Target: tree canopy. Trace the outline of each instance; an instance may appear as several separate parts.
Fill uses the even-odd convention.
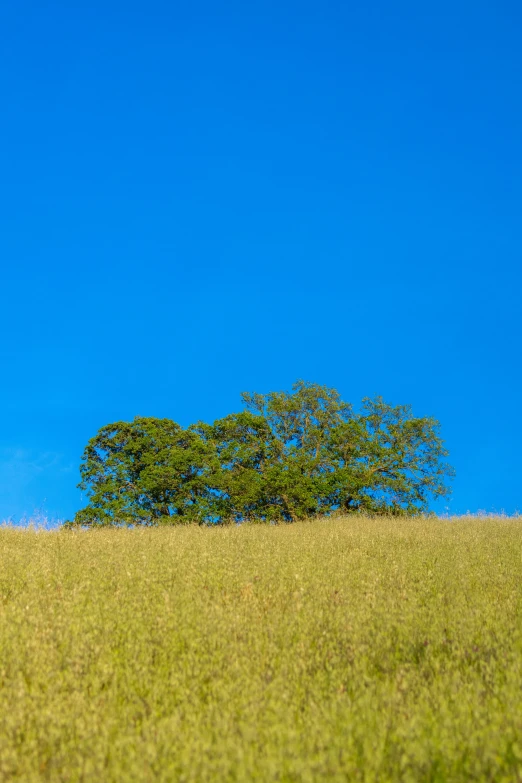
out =
[[[72,524],[93,526],[114,524],[151,525],[196,522],[210,524],[247,521],[288,522],[334,512],[413,515],[427,510],[432,499],[448,496],[453,469],[443,461],[447,455],[436,419],[414,417],[409,406],[390,406],[380,397],[364,399],[357,413],[334,389],[299,380],[290,392],[242,393],[244,409],[209,424],[199,422],[185,429],[169,419],[137,417],[131,422],[117,422],[103,427],[88,443],[82,455],[80,488],[87,493],[89,504],[76,514]]]

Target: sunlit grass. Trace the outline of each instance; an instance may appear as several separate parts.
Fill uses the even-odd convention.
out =
[[[371,520],[354,517],[275,527],[189,528],[46,532],[0,529],[0,780],[48,781],[514,781],[522,779],[522,520],[503,518],[447,520]]]

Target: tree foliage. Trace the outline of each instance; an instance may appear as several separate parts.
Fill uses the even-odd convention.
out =
[[[137,417],[131,422],[119,422],[103,427],[87,445],[82,458],[80,487],[88,494],[89,504],[75,515],[75,525],[199,523],[220,523],[240,521],[288,522],[338,511],[345,513],[361,511],[369,513],[415,514],[427,510],[432,499],[449,495],[448,480],[454,473],[444,460],[447,455],[436,419],[414,417],[409,406],[391,406],[379,398],[365,398],[358,412],[340,398],[337,390],[298,380],[290,392],[242,393],[245,409],[209,424],[200,422],[185,429],[167,419]]]
[[[184,430],[176,423],[167,419],[136,417],[132,423],[118,422],[105,426],[88,443],[82,458],[80,488],[89,494],[89,505],[76,514],[75,521],[81,524],[141,524],[150,525],[169,522],[174,519],[178,522],[202,521],[208,512],[209,477],[219,469],[215,453],[195,431]]]

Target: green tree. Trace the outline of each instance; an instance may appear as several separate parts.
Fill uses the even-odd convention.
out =
[[[214,473],[213,498],[215,512],[220,521],[237,521],[247,519],[276,518],[270,511],[270,499],[267,494],[266,473],[273,459],[273,438],[267,421],[263,416],[255,415],[248,411],[244,411],[237,414],[231,414],[211,425],[200,423],[193,428],[208,444],[210,449],[218,458],[220,469]]]
[[[264,497],[257,510],[262,518],[291,521],[331,512],[334,502],[336,465],[331,448],[331,434],[335,429],[348,423],[353,417],[351,405],[342,401],[337,390],[300,380],[292,388],[292,393],[272,392],[267,394],[243,393],[242,398],[248,411],[266,421],[269,436],[266,441],[267,459],[263,465]]]
[[[413,514],[426,511],[432,498],[448,496],[449,492],[447,481],[454,473],[444,461],[447,454],[440,436],[438,422],[430,418],[415,418],[408,406],[390,406],[379,397],[374,400],[364,398],[360,413],[354,413],[352,406],[341,400],[337,390],[298,380],[290,392],[272,392],[268,394],[242,393],[247,412],[216,422],[211,432],[226,476],[227,506],[236,518],[255,518],[270,521],[293,521],[339,510],[345,513],[360,511],[371,513]]]
[[[427,511],[431,499],[446,497],[451,493],[447,481],[454,476],[454,470],[444,461],[448,454],[440,435],[440,424],[435,419],[414,417],[409,405],[390,406],[380,397],[363,399],[361,411],[348,422],[331,430],[331,453],[336,464],[336,478],[338,482],[336,506],[346,512],[357,510],[372,513],[403,514],[416,514]]]
[[[212,474],[219,471],[219,464],[208,443],[192,430],[184,430],[176,423],[167,419],[137,417],[131,422],[117,422],[103,427],[88,443],[82,456],[80,488],[89,494],[89,505],[75,514],[75,523],[84,525],[133,524],[152,525],[161,523],[203,521],[213,515],[212,496],[209,490]]]

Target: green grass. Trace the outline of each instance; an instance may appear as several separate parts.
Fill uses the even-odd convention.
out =
[[[74,532],[0,531],[0,780],[5,781],[364,781],[522,781],[522,520],[494,519],[431,520],[370,520],[351,518],[275,527],[251,526],[218,529],[184,528]]]

